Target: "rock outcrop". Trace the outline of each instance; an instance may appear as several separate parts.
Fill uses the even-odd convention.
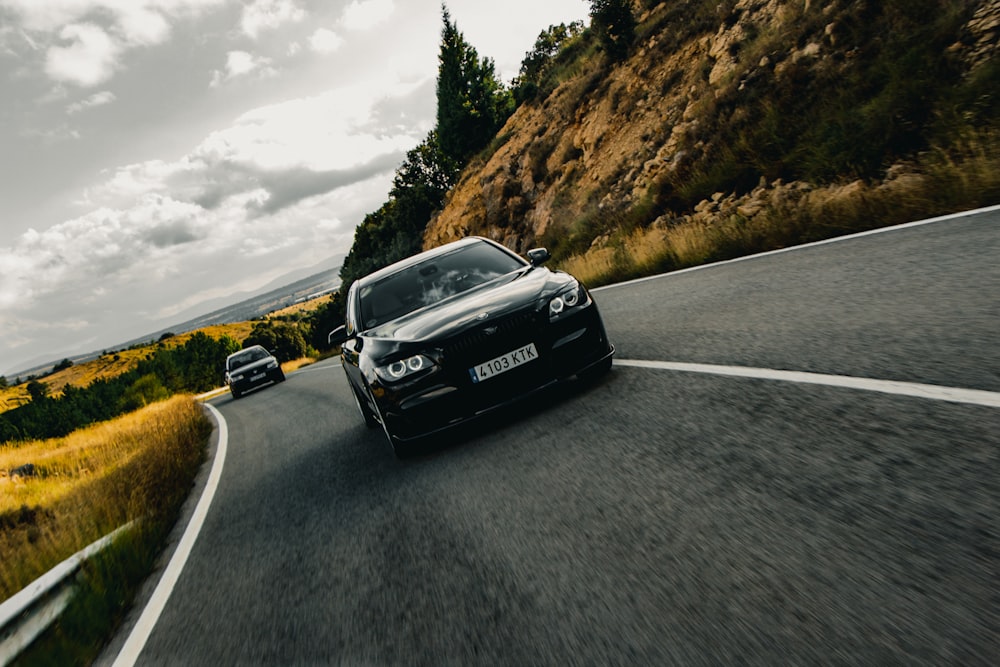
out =
[[[766,91],[781,87],[788,89],[821,73],[834,77],[848,69],[864,47],[852,41],[868,1],[728,0],[699,21],[685,19],[681,31],[675,3],[660,3],[640,17],[640,38],[630,59],[609,68],[596,56],[591,71],[579,71],[540,102],[520,106],[500,133],[495,151],[470,165],[424,233],[425,249],[471,234],[486,235],[520,252],[597,217],[609,222],[646,203],[658,225],[678,217],[736,213],[750,217],[775,198],[796,196],[827,183],[785,183],[771,178],[738,192],[706,193],[702,200],[662,202],[662,193],[692,174],[708,173],[728,148],[718,141],[718,127],[742,123]],[[994,56],[1000,25],[999,0],[968,1],[966,7],[978,7],[955,48],[971,70]],[[836,182],[833,187],[859,187]]]

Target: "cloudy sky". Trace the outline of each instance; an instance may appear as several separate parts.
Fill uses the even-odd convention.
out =
[[[12,375],[33,363],[111,347],[205,312],[218,297],[238,298],[293,270],[313,266],[349,248],[356,224],[385,200],[394,169],[433,126],[441,12],[440,0],[0,0],[0,343],[0,375]],[[589,3],[584,0],[447,0],[452,19],[481,56],[491,57],[508,83],[540,31],[552,24],[586,19]]]

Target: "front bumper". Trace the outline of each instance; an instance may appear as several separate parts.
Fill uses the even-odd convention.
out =
[[[250,373],[246,373],[242,379],[238,380],[231,380],[229,384],[231,390],[234,389],[239,393],[246,393],[256,388],[266,385],[276,383],[280,380],[280,375],[281,371],[280,368]]]
[[[530,397],[555,385],[609,362],[614,353],[596,306],[592,304],[558,322],[550,323],[546,313],[521,312],[444,342],[435,352],[440,369],[425,377],[391,386],[376,384],[371,388],[390,437],[397,442],[419,439],[465,423]],[[538,359],[486,380],[474,383],[469,374],[469,368],[532,342],[538,351]],[[484,333],[487,328],[496,329],[492,334]]]

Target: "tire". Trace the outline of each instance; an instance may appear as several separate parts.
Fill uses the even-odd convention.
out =
[[[388,424],[383,421],[381,424],[383,431],[388,441],[396,459],[400,460],[408,458],[415,453],[415,448],[413,443],[409,442],[404,444],[394,439]]]
[[[234,387],[232,385],[230,388],[233,400],[236,400],[242,397],[242,393]]]
[[[279,368],[275,377],[275,382],[284,382],[286,378],[284,372]]]
[[[363,419],[365,426],[371,429],[378,427],[380,424],[368,405],[367,400],[363,400],[356,389],[351,385],[352,389],[352,393],[354,397],[356,405]]]

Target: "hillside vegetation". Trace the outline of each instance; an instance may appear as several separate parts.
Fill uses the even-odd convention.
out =
[[[540,244],[549,247],[558,262],[593,284],[808,241],[867,228],[1000,202],[1000,136],[997,129],[1000,73],[996,56],[1000,21],[998,0],[895,0],[888,2],[833,0],[674,0],[634,3],[635,33],[625,54],[610,54],[592,28],[573,33],[541,67],[537,82],[489,146],[470,161],[423,232],[424,249],[471,234],[489,236],[520,252]]]
[[[76,431],[67,437],[0,446],[0,596],[2,602],[75,552],[114,530],[131,522],[132,527],[97,557],[88,559],[75,579],[76,589],[68,610],[21,656],[16,664],[65,665],[90,665],[122,617],[144,578],[151,572],[203,459],[211,425],[199,404],[190,396],[177,396],[114,420]]]
[[[311,362],[320,355],[311,343],[316,339],[325,345],[329,324],[316,318],[328,312],[329,296],[277,311],[260,320],[222,325],[213,325],[180,334],[164,333],[159,340],[117,351],[106,352],[96,359],[76,364],[67,359],[57,365],[53,372],[41,377],[33,377],[0,391],[0,443],[65,436],[77,428],[119,416],[179,393],[203,393],[224,385],[225,356],[243,347],[261,344],[275,355],[286,373]]]

